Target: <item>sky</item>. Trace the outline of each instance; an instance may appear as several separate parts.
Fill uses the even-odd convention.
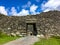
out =
[[[60,0],[0,0],[0,13],[8,16],[20,16],[33,15],[40,14],[42,12],[46,12],[56,10],[60,11]]]

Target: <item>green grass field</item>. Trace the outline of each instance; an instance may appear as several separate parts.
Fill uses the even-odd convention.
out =
[[[1,45],[10,41],[20,38],[21,37],[17,37],[16,35],[16,37],[5,35],[7,34],[2,33],[1,35],[0,33],[0,45]]]
[[[8,42],[16,39],[20,37],[11,37],[7,36],[9,37],[4,37],[0,38],[0,45]]]
[[[60,37],[52,37],[48,39],[40,39],[39,41],[34,44],[35,45],[60,45]]]

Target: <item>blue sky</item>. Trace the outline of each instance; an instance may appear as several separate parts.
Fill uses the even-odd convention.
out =
[[[59,10],[60,12],[60,0],[0,0],[0,13],[5,14],[3,15],[14,16],[20,16],[31,15],[29,14],[33,15],[38,14],[42,12],[47,12],[53,10]]]

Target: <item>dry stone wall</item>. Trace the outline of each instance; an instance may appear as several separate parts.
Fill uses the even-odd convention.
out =
[[[9,34],[14,32],[15,34],[17,31],[21,34],[27,33],[26,32],[26,23],[36,23],[36,26],[38,34],[49,34],[60,35],[60,11],[48,11],[50,12],[45,12],[40,14],[34,15],[20,16],[21,17],[15,16],[5,16],[1,14],[0,15],[0,30],[3,30],[1,31],[5,32]]]

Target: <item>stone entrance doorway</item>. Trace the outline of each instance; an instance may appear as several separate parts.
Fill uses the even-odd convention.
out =
[[[36,23],[26,23],[26,29],[27,35],[32,35],[36,36],[37,34]]]

